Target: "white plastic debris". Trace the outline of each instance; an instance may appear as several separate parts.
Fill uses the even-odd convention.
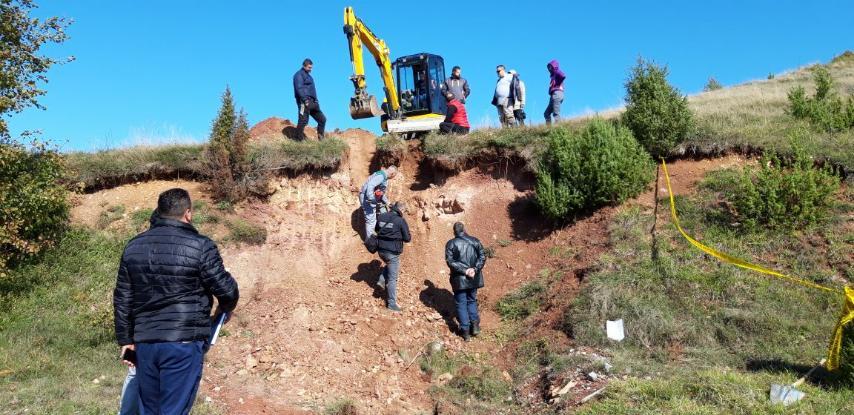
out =
[[[612,321],[610,320],[606,321],[606,333],[608,338],[617,341],[621,341],[625,338],[624,331],[624,324],[622,319],[618,319],[620,320]]]

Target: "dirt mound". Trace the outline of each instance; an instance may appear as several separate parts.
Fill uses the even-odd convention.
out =
[[[280,138],[284,137],[292,139],[296,137],[296,126],[291,120],[279,117],[273,116],[259,122],[250,128],[250,137],[253,139],[259,139]],[[316,138],[317,134],[316,129],[310,126],[306,126],[305,131],[307,137]]]

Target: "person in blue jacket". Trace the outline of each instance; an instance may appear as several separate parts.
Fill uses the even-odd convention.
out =
[[[296,102],[299,110],[298,121],[296,129],[296,139],[301,141],[305,139],[304,129],[308,123],[309,114],[317,123],[317,133],[319,139],[323,139],[326,120],[326,118],[320,108],[314,81],[311,73],[313,66],[311,59],[306,58],[303,62],[302,68],[297,71],[293,77],[293,85]]]

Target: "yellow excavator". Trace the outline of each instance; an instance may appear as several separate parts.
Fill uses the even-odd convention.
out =
[[[347,36],[350,56],[354,73],[350,78],[356,90],[350,100],[350,113],[353,120],[380,116],[383,131],[411,136],[415,136],[439,129],[439,123],[444,120],[447,104],[442,94],[441,85],[445,78],[444,59],[440,56],[426,53],[404,56],[392,61],[386,43],[375,35],[355,14],[351,6],[344,9],[344,32]],[[378,106],[376,98],[368,93],[363,58],[363,45],[370,52],[379,68],[383,82],[385,95],[382,106]]]

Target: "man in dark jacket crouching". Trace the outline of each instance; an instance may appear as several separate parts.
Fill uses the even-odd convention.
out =
[[[402,311],[397,303],[397,282],[400,264],[400,256],[403,250],[404,242],[411,242],[411,236],[407,222],[403,217],[405,207],[403,203],[395,202],[389,211],[377,215],[377,222],[376,229],[379,255],[386,265],[378,280],[378,285],[387,290],[387,308],[395,312]]]
[[[151,228],[132,239],[127,245],[122,256],[114,292],[114,305],[116,336],[124,357],[126,349],[135,350],[137,374],[144,413],[159,414],[188,414],[192,406],[202,374],[204,351],[211,332],[211,314],[212,297],[217,297],[219,312],[230,312],[235,308],[239,296],[237,283],[225,269],[216,245],[208,238],[199,234],[191,224],[192,217],[191,200],[187,190],[175,188],[161,193],[158,200],[157,215],[153,217]]]
[[[480,241],[476,238],[466,234],[463,223],[457,222],[453,227],[455,237],[447,242],[445,250],[446,261],[450,269],[450,281],[454,295],[454,300],[459,324],[460,334],[467,342],[472,336],[476,336],[480,333],[478,308],[476,295],[478,289],[484,287],[484,281],[482,270],[486,261],[485,251]]]

